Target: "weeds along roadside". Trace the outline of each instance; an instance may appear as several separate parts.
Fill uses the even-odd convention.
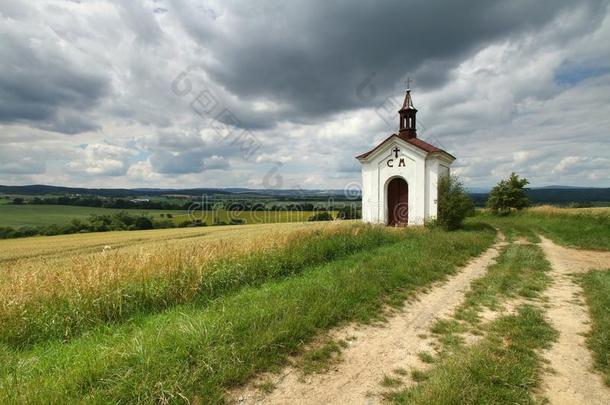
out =
[[[441,344],[439,353],[434,359],[432,368],[425,372],[417,370],[421,383],[388,396],[396,403],[430,404],[453,403],[534,403],[533,392],[541,381],[542,361],[539,350],[548,347],[557,338],[557,333],[544,318],[540,303],[545,298],[541,295],[550,283],[549,271],[550,265],[537,245],[510,244],[504,248],[496,263],[489,268],[485,276],[473,282],[463,304],[458,307],[452,319],[439,320],[431,330]],[[487,322],[482,321],[481,314],[484,308],[498,315]],[[464,344],[466,335],[483,336],[470,346]],[[506,308],[511,302],[514,308]]]
[[[546,348],[556,339],[557,333],[545,320],[541,310],[529,305],[525,305],[518,308],[515,314],[503,316],[492,322],[488,327],[489,331],[481,341],[468,348],[442,359],[423,379],[419,384],[391,397],[395,403],[423,404],[438,404],[457,403],[466,404],[489,403],[537,403],[533,397],[533,392],[539,385],[541,380],[542,366],[539,350]]]
[[[565,209],[547,206],[541,206],[513,213],[507,216],[495,216],[487,212],[478,214],[473,220],[483,221],[501,230],[510,241],[522,236],[532,242],[539,242],[537,232],[562,245],[588,249],[610,250],[610,208],[588,209]]]
[[[420,288],[442,279],[490,246],[496,234],[491,228],[483,227],[474,230],[453,232],[431,231],[414,231],[408,237],[388,245],[364,250],[338,260],[311,267],[291,277],[279,278],[255,287],[248,287],[220,297],[204,307],[196,304],[182,305],[159,314],[150,314],[137,325],[127,324],[101,329],[63,344],[52,342],[19,352],[0,370],[0,397],[10,402],[68,402],[85,398],[91,401],[132,402],[168,402],[184,400],[205,403],[220,402],[227,388],[243,383],[258,372],[276,368],[284,364],[288,355],[296,352],[321,332],[348,321],[367,321],[377,318],[387,303],[401,303]]]
[[[583,288],[586,301],[592,321],[591,326],[591,330],[587,337],[587,344],[592,351],[594,360],[595,366],[602,374],[606,385],[610,387],[610,269],[593,271],[577,276],[577,279]]]
[[[246,285],[256,285],[268,280],[295,274],[307,267],[346,256],[365,249],[400,240],[422,230],[390,230],[379,227],[350,224],[329,226],[313,230],[299,231],[292,234],[273,234],[254,240],[247,246],[222,241],[202,246],[193,245],[177,246],[170,250],[127,255],[121,253],[93,256],[73,264],[81,270],[66,272],[42,269],[38,272],[14,272],[0,284],[0,341],[15,347],[26,347],[34,343],[52,339],[68,340],[97,325],[121,322],[137,314],[157,312],[181,303],[209,300]]]
[[[479,326],[481,322],[480,313],[485,309],[496,312],[505,308],[501,308],[509,301],[542,300],[541,293],[550,285],[551,279],[548,273],[552,268],[540,247],[536,245],[508,244],[502,251],[495,264],[490,267],[484,276],[472,282],[471,288],[466,294],[464,303],[459,306],[455,313],[455,318],[468,323],[473,327]]]

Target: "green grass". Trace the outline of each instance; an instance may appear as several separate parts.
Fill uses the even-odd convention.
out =
[[[479,329],[479,313],[485,307],[496,309],[507,299],[521,297],[529,299],[540,298],[540,294],[551,282],[546,272],[551,268],[538,246],[511,244],[504,248],[496,264],[490,267],[483,277],[473,282],[464,302],[456,311],[454,319],[438,320],[432,329],[443,347],[431,370],[424,372],[414,370],[413,380],[420,382],[417,386],[408,388],[389,397],[398,403],[428,404],[535,403],[532,393],[540,381],[542,361],[538,353],[539,349],[548,347],[558,334],[544,319],[542,311],[530,305],[523,305],[519,307],[516,315],[503,316],[483,326],[483,334]],[[469,347],[463,345],[462,332],[476,332],[484,335],[479,342]]]
[[[541,249],[535,245],[522,245],[510,244],[504,248],[494,265],[490,266],[484,276],[472,282],[471,288],[466,295],[464,303],[456,310],[456,318],[475,324],[480,321],[479,316],[482,307],[486,307],[492,310],[497,310],[499,305],[508,298],[519,298],[532,299],[539,298],[540,294],[550,283],[550,277],[546,274],[550,269],[550,264],[546,259]]]
[[[411,373],[411,379],[416,382],[421,382],[427,380],[429,376],[427,375],[429,374],[421,370],[414,369]]]
[[[587,340],[588,345],[594,355],[594,360],[596,368],[604,375],[604,382],[610,387],[610,269],[606,270],[592,271],[581,276],[580,279],[585,295],[592,321],[592,328]]]
[[[258,389],[264,393],[268,394],[272,392],[276,387],[276,385],[271,381],[266,381],[261,383],[256,386]]]
[[[422,362],[427,363],[429,364],[434,363],[435,359],[433,355],[428,352],[419,352],[418,355],[418,357]]]
[[[134,214],[145,214],[156,220],[166,220],[160,215],[172,214],[172,221],[177,224],[189,220],[187,210],[146,210],[87,207],[58,205],[20,205],[0,204],[0,227],[7,227],[18,228],[22,226],[67,225],[74,219],[87,220],[91,214],[104,215],[111,215],[123,211],[127,211]],[[215,213],[211,211],[195,212],[192,217],[200,219],[208,225],[214,224],[215,219],[228,224],[231,219],[243,219],[247,224],[270,223],[299,222],[307,221],[316,212],[310,211],[250,211],[230,212],[222,210]]]
[[[0,344],[0,402],[56,403],[87,402],[193,402],[208,403],[221,402],[225,388],[244,383],[258,372],[271,369],[286,363],[288,355],[299,351],[320,332],[347,321],[369,321],[378,317],[387,302],[397,296],[406,298],[419,289],[452,274],[470,258],[479,254],[492,243],[495,233],[485,228],[448,233],[440,231],[415,232],[405,240],[386,246],[366,250],[286,278],[270,281],[255,287],[246,287],[232,294],[220,296],[206,306],[196,303],[175,307],[158,314],[137,317],[120,325],[99,327],[67,343],[49,342],[19,351]]]
[[[398,375],[402,376],[406,376],[410,373],[407,370],[401,367],[401,368],[394,369],[393,372]]]
[[[380,383],[380,386],[388,388],[392,387],[396,387],[402,385],[402,380],[398,378],[389,376],[385,375]]]
[[[223,258],[201,268],[182,267],[172,272],[136,279],[127,283],[113,285],[103,290],[93,288],[84,290],[78,294],[49,294],[32,298],[17,306],[0,308],[0,341],[19,348],[50,339],[68,340],[100,324],[116,324],[139,314],[154,313],[173,306],[193,301],[203,303],[246,286],[255,286],[269,280],[282,278],[297,274],[308,267],[330,261],[411,236],[411,232],[388,232],[384,228],[368,226],[347,227],[341,232],[328,234],[317,232],[290,242],[286,247]],[[358,229],[358,234],[352,231]]]
[[[318,347],[306,351],[297,363],[297,366],[304,375],[315,373],[320,373],[328,370],[331,364],[333,364],[339,357],[343,349],[347,346],[347,342],[341,340],[337,341],[328,341]]]
[[[488,223],[501,231],[509,242],[515,241],[518,238],[524,238],[530,242],[535,243],[540,242],[539,238],[530,225],[524,221],[522,213],[517,213],[507,216],[495,216],[489,213],[479,214],[475,217],[477,221],[483,219]]]
[[[542,371],[540,355],[536,351],[549,346],[557,334],[545,320],[540,310],[530,306],[522,306],[516,315],[502,317],[493,322],[486,337],[478,343],[442,359],[439,365],[425,374],[425,380],[416,385],[397,394],[392,398],[395,403],[423,404],[536,404],[531,392],[539,385]]]
[[[102,214],[112,215],[125,210],[119,209],[88,207],[53,205],[0,205],[0,226],[16,228],[23,226],[60,225],[67,225],[74,219],[87,220],[91,214],[104,215]],[[165,214],[169,213],[176,217],[180,216],[184,219],[187,213],[183,210],[129,210],[129,212],[136,214],[144,214],[152,216],[155,219],[162,219],[159,214]]]
[[[556,243],[563,245],[589,249],[610,250],[610,210],[586,211],[579,213],[573,210],[549,209],[533,209],[514,213],[505,217],[499,217],[486,213],[477,215],[474,220],[478,221],[482,220],[493,226],[497,227],[510,237],[524,236],[533,242],[537,242],[537,232],[551,239]]]
[[[145,214],[156,220],[168,219],[160,215],[172,214],[172,221],[177,224],[189,220],[187,210],[144,210],[111,208],[81,207],[70,205],[18,205],[0,204],[0,226],[6,226],[14,228],[25,226],[60,225],[67,225],[74,219],[87,220],[91,214],[104,215],[111,215],[123,211],[127,211],[134,214]],[[312,211],[250,211],[230,212],[222,210],[215,213],[211,211],[197,212],[193,213],[193,219],[200,219],[208,225],[214,224],[215,219],[225,223],[230,223],[231,219],[242,219],[248,224],[295,222],[307,221],[316,212]]]
[[[445,352],[448,352],[456,350],[462,346],[464,340],[461,334],[467,331],[467,328],[460,322],[454,319],[442,319],[437,321],[431,329],[431,331],[438,339],[442,345]]]
[[[463,303],[457,308],[454,314],[454,318],[438,320],[430,330],[439,340],[445,353],[451,353],[459,350],[464,342],[463,333],[467,332],[473,335],[480,335],[485,333],[485,327],[481,328],[480,312],[485,308],[495,311],[500,310],[500,306],[509,299],[540,299],[542,291],[547,288],[550,282],[550,277],[546,274],[550,269],[550,264],[546,259],[541,249],[535,245],[523,245],[511,244],[504,247],[495,263],[488,268],[484,276],[473,281]]]
[[[233,219],[241,219],[247,224],[270,223],[303,222],[318,212],[312,211],[234,211],[218,210],[217,212],[209,211],[197,212],[193,214],[193,218],[199,219],[209,225],[219,221],[229,223]],[[334,218],[337,212],[335,211],[329,211]],[[173,222],[179,222],[176,217]]]

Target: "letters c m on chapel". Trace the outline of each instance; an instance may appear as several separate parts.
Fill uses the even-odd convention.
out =
[[[365,222],[385,224],[392,226],[421,225],[428,219],[437,218],[437,186],[440,176],[447,176],[455,157],[445,151],[417,138],[416,129],[416,111],[411,98],[410,89],[407,89],[402,107],[399,111],[399,134],[393,134],[371,150],[356,157],[362,165],[362,217]]]

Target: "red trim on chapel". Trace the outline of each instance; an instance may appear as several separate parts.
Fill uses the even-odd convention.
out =
[[[392,138],[396,137],[412,145],[429,153],[440,152],[445,153],[455,159],[455,157],[449,153],[418,138],[414,137],[401,136],[402,134],[398,134],[393,134],[391,135],[371,150],[356,157],[358,159],[364,159],[384,145],[388,141]]]

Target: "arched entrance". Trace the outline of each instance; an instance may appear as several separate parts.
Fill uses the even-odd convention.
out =
[[[399,177],[397,177],[390,180],[387,187],[388,215],[388,225],[393,226],[406,226],[408,222],[408,185],[406,181]]]

